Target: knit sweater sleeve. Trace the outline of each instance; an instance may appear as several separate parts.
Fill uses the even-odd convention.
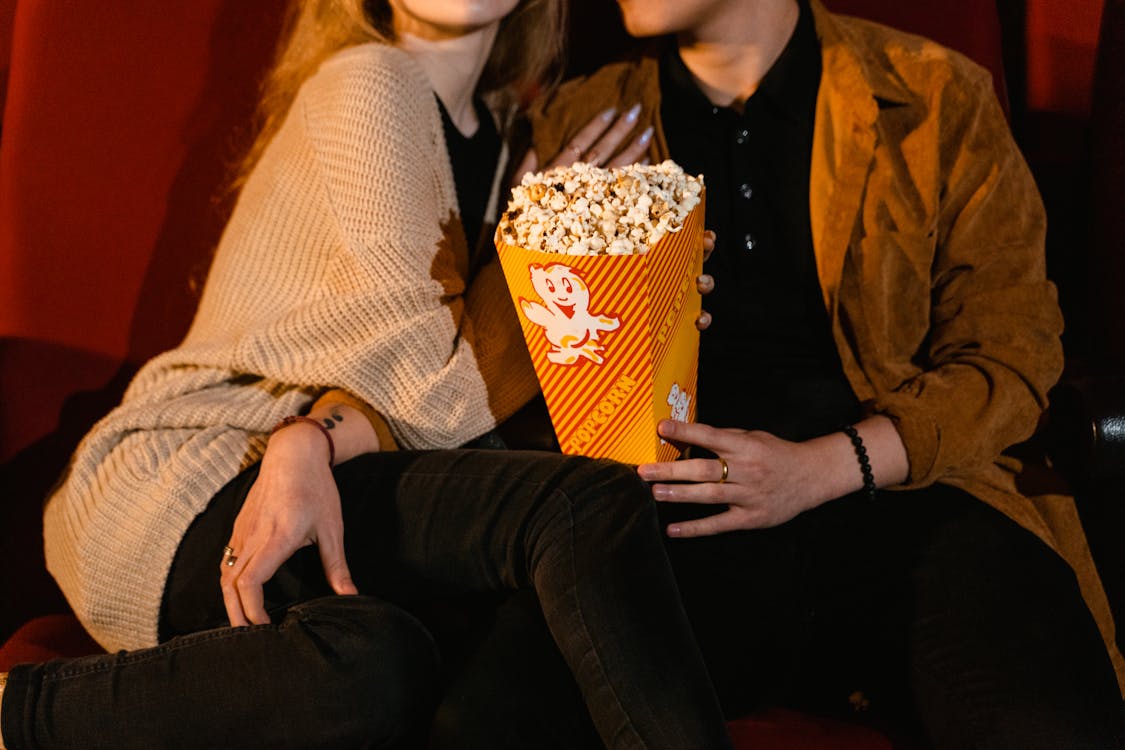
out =
[[[460,231],[455,191],[436,102],[424,74],[400,50],[368,44],[334,57],[306,85],[296,104],[312,148],[320,182],[340,244],[326,278],[326,309],[333,309],[340,320],[333,327],[332,356],[345,361],[328,384],[356,393],[387,418],[398,441],[407,448],[456,447],[491,428],[498,421],[470,337],[465,336],[465,259],[456,241]]]
[[[300,412],[328,388],[341,388],[386,416],[399,446],[410,448],[457,446],[489,430],[503,412],[486,381],[497,380],[489,363],[508,338],[471,325],[468,315],[502,321],[488,310],[504,297],[476,283],[465,293],[463,255],[447,238],[457,221],[455,191],[436,103],[423,73],[401,51],[372,43],[337,53],[308,81],[244,187],[214,259],[195,319],[182,345],[151,360],[134,379],[121,405],[96,425],[76,452],[66,478],[47,503],[44,519],[45,552],[49,568],[86,628],[108,649],[155,646],[166,575],[186,529],[223,485],[262,456],[268,428],[283,416]],[[518,368],[507,369],[503,382],[518,381]],[[144,550],[144,565],[137,565],[137,550]]]

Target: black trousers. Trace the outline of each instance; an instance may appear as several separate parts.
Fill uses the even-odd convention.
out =
[[[937,487],[909,492],[880,492],[874,502],[856,495],[830,503],[778,528],[666,542],[683,600],[728,717],[735,717],[762,705],[779,705],[862,720],[911,747],[1104,750],[1125,747],[1121,696],[1102,641],[1069,567],[1041,541],[981,502],[951,487]],[[599,740],[581,710],[578,691],[548,639],[532,600],[518,596],[503,605],[473,659],[443,703],[434,726],[436,745],[451,748],[596,748]],[[664,506],[663,523],[697,513],[696,509]]]
[[[458,451],[365,455],[337,467],[336,476],[343,500],[346,554],[360,597],[330,597],[314,549],[295,554],[266,588],[273,623],[245,628],[228,628],[218,585],[219,563],[234,520],[256,473],[250,470],[221,491],[184,537],[169,580],[161,626],[167,641],[152,649],[15,667],[11,673],[2,708],[3,737],[9,748],[313,748],[395,747],[430,712],[438,685],[438,658],[430,632],[407,609],[426,600],[534,590],[542,618],[577,685],[602,743],[613,748],[729,748],[719,707],[680,603],[647,488],[627,466],[545,453]]]

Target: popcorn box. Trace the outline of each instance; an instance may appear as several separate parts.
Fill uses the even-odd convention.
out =
[[[674,460],[681,451],[658,437],[655,426],[664,417],[693,422],[696,411],[697,373],[699,333],[694,325],[702,306],[695,280],[702,271],[703,200],[699,200],[677,232],[665,234],[647,253],[626,255],[571,255],[530,250],[505,243],[500,233],[495,240],[507,282],[562,451],[569,454],[610,458],[629,463]]]

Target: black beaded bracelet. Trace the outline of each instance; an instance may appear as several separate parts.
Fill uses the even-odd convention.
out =
[[[844,425],[840,430],[849,437],[854,448],[863,478],[863,490],[869,499],[875,499],[876,485],[864,442],[853,425]]]

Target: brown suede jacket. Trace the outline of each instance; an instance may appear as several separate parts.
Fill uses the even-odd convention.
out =
[[[1001,453],[1032,434],[1062,368],[1061,319],[1054,287],[1045,276],[1045,214],[1035,184],[1014,142],[988,73],[962,56],[929,41],[865,21],[830,14],[815,0],[811,3],[822,51],[823,72],[816,110],[809,201],[818,274],[835,341],[850,385],[869,410],[892,418],[906,447],[911,470],[904,488],[941,482],[961,488],[1009,516],[1058,551],[1073,566],[1125,690],[1125,664],[1115,644],[1114,624],[1071,497],[1057,494],[1028,498],[1016,489],[1021,463]],[[649,155],[655,163],[670,157],[659,119],[660,97],[657,56],[650,53],[567,83],[534,110],[531,123],[541,164],[553,158],[582,125],[609,105],[643,104],[637,128],[656,127]]]

